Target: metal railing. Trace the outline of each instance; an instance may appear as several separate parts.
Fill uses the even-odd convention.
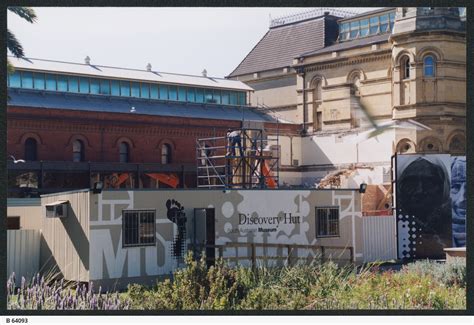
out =
[[[242,260],[249,260],[253,269],[257,266],[257,260],[280,260],[288,266],[296,265],[299,261],[303,260],[307,263],[317,260],[324,262],[329,260],[336,261],[345,261],[349,263],[354,262],[354,254],[353,247],[347,246],[311,245],[289,244],[265,243],[252,243],[230,242],[222,245],[196,244],[189,244],[188,249],[194,252],[194,256],[198,259],[203,251],[207,252],[206,259],[207,263],[213,263],[218,257],[226,260],[238,262]],[[262,248],[264,252],[269,248],[275,248],[283,254],[279,255],[257,255],[257,248]],[[311,250],[314,254],[311,256],[298,256],[298,249]],[[248,253],[244,256],[238,256],[238,248],[248,248]],[[229,256],[223,252],[229,249],[236,249],[236,256]],[[332,251],[342,251],[342,253],[337,255],[335,259]],[[348,258],[341,258],[347,250],[350,253]],[[214,257],[208,255],[214,248]]]

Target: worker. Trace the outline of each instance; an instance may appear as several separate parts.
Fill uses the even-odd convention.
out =
[[[235,148],[236,144],[239,148],[240,157],[241,156],[243,156],[243,153],[241,141],[241,135],[240,130],[237,130],[233,131],[230,129],[228,129],[227,132],[228,145],[227,148],[227,155],[233,154],[231,155],[234,156],[236,155]]]

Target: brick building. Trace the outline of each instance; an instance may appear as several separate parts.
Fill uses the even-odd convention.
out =
[[[227,128],[240,128],[247,125],[265,129],[275,128],[276,120],[247,106],[247,95],[252,89],[241,82],[216,78],[159,73],[151,70],[136,70],[115,68],[93,65],[88,62],[80,64],[34,59],[21,60],[11,59],[15,66],[15,73],[9,76],[8,126],[7,153],[18,159],[27,160],[23,163],[8,162],[9,176],[9,197],[22,196],[37,192],[44,193],[77,188],[89,188],[96,181],[104,181],[106,187],[121,188],[196,187],[196,139],[226,135]]]

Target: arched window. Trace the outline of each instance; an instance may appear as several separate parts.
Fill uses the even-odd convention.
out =
[[[80,140],[75,140],[73,143],[73,162],[79,162],[84,161],[84,146],[82,141]]]
[[[120,162],[123,163],[128,163],[129,161],[129,147],[128,143],[124,142],[122,142],[121,141],[119,150],[120,156]]]
[[[423,71],[424,77],[434,77],[435,75],[435,60],[433,56],[429,55],[423,58]]]
[[[410,60],[408,56],[403,56],[400,62],[401,62],[401,70],[402,78],[400,79],[406,79],[410,78]]]
[[[171,163],[171,146],[168,144],[163,144],[162,148],[161,149],[161,160],[162,164],[167,164]]]
[[[450,153],[455,154],[461,154],[465,153],[466,143],[466,142],[463,136],[458,134],[459,135],[455,135],[451,140],[449,144],[449,149]]]
[[[27,161],[36,161],[37,159],[37,141],[33,138],[28,138],[25,142],[25,150],[24,159]]]
[[[352,94],[356,96],[356,97],[360,97],[360,84],[361,86],[360,76],[357,74],[353,76],[351,81],[352,85]]]

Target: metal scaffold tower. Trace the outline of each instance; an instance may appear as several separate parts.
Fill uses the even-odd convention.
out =
[[[278,141],[278,135],[275,136],[265,135],[262,129],[241,128],[233,131],[237,132],[239,141],[232,141],[229,136],[214,137],[197,139],[196,146],[197,168],[197,188],[237,188],[242,189],[261,188],[278,188],[279,184],[279,167],[280,147]]]

